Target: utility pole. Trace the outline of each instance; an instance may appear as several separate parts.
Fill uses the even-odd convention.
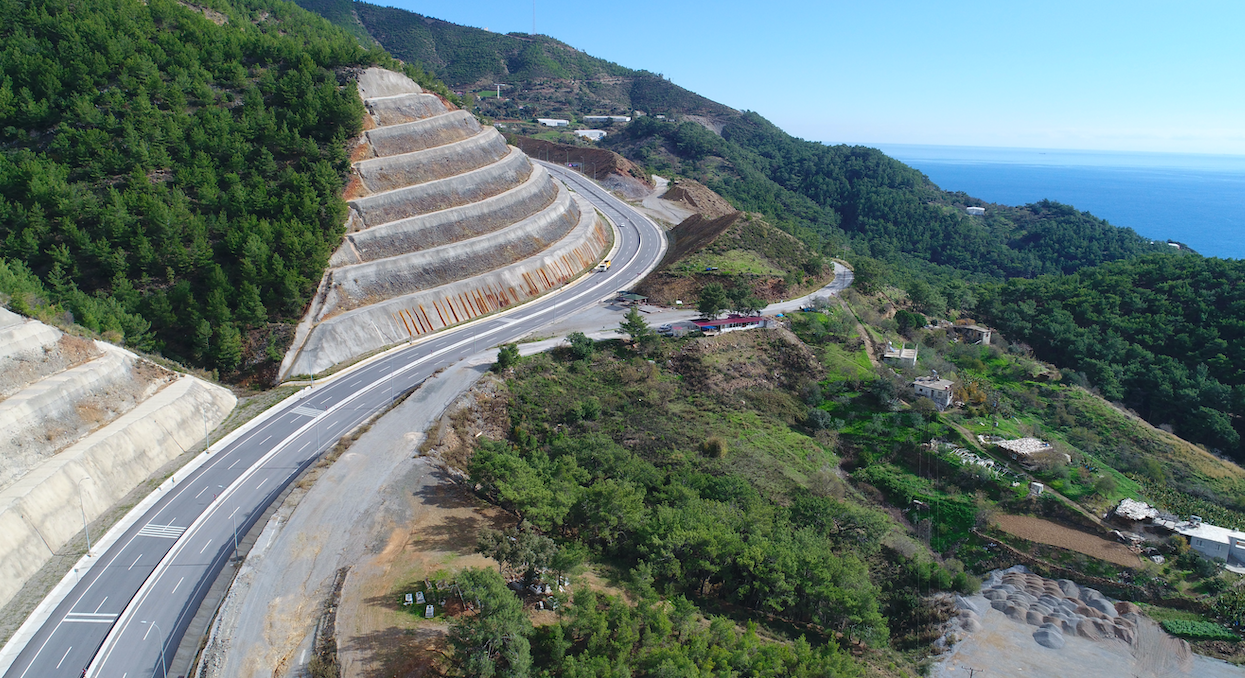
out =
[[[974,678],[977,673],[981,673],[983,674],[986,672],[982,669],[979,669],[967,667],[963,667],[964,669],[970,672],[970,678]]]

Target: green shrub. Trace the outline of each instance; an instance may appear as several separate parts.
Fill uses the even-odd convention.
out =
[[[1169,633],[1178,637],[1195,640],[1206,640],[1237,641],[1240,637],[1215,623],[1204,621],[1174,620],[1166,620],[1161,622],[1161,626]]]

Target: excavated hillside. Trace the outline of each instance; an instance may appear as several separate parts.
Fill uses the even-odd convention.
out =
[[[10,601],[30,577],[83,528],[83,521],[94,520],[157,470],[203,439],[206,428],[215,428],[231,411],[237,399],[226,389],[166,369],[116,346],[64,334],[59,330],[0,308],[0,575],[0,608]]]
[[[365,130],[352,151],[353,173],[345,191],[350,207],[345,240],[330,260],[330,266],[282,364],[280,376],[313,374],[394,344],[484,315],[550,291],[594,265],[610,244],[610,231],[589,202],[568,190],[491,127],[480,126],[475,117],[424,91],[406,76],[373,67],[359,76],[358,87],[366,108]]]
[[[796,238],[765,222],[758,214],[732,212],[715,218],[698,213],[686,219],[669,232],[670,247],[660,266],[637,286],[637,292],[649,297],[653,303],[672,306],[677,300],[689,305],[699,299],[699,292],[705,284],[717,283],[729,288],[744,286],[760,299],[770,302],[792,297],[821,285],[832,272],[832,267],[813,254]],[[727,204],[723,199],[697,183],[698,189],[684,190],[676,195],[685,206]],[[667,192],[663,199],[680,187]]]
[[[638,199],[649,193],[653,187],[652,179],[640,168],[619,154],[604,149],[558,143],[520,135],[508,135],[508,141],[522,150],[531,157],[548,161],[575,164],[587,175],[591,176],[609,190],[617,192],[630,199]]]
[[[709,219],[714,219],[737,213],[736,209],[721,196],[699,182],[684,178],[672,181],[670,187],[660,198],[664,200],[677,203]]]

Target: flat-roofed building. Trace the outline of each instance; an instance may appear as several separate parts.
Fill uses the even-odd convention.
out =
[[[915,396],[929,398],[940,410],[949,407],[952,402],[952,394],[954,382],[940,378],[936,376],[919,377],[911,383]]]

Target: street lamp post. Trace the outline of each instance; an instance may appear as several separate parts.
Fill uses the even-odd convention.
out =
[[[165,660],[166,640],[168,639],[163,638],[163,632],[154,621],[150,622],[146,621],[141,621],[143,625],[149,624],[162,636],[161,641],[161,648],[160,652],[161,664],[161,678],[167,678],[167,666]]]
[[[87,547],[87,557],[90,557],[91,543],[89,531],[89,527],[85,513],[84,497],[82,491],[82,481],[89,480],[94,481],[89,475],[82,478],[77,481],[77,487],[79,492],[80,504],[84,526],[84,532],[86,533]]]

